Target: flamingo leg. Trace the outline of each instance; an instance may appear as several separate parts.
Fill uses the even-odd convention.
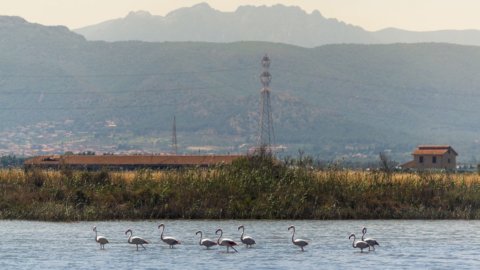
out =
[[[236,250],[235,251],[235,252],[239,252],[233,247],[232,245],[232,249]]]
[[[136,249],[138,252],[138,244],[136,244]]]
[[[142,243],[141,245],[144,249],[145,251],[146,249],[143,245]]]

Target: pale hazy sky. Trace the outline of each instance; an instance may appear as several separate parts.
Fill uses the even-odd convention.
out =
[[[29,21],[47,25],[64,25],[73,29],[97,23],[114,18],[124,17],[129,11],[145,10],[155,15],[165,15],[170,11],[180,7],[191,6],[198,3],[207,2],[214,8],[224,11],[234,11],[239,5],[272,5],[277,3],[299,6],[310,13],[314,10],[319,10],[326,18],[336,18],[342,21],[360,26],[368,30],[377,30],[387,27],[395,27],[410,30],[468,29],[480,29],[480,0],[207,0],[203,1],[193,0],[0,0],[0,15],[13,15],[20,16]]]

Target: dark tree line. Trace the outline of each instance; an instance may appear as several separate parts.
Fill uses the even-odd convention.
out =
[[[9,155],[5,156],[1,156],[0,159],[1,168],[9,168],[22,167],[24,163],[25,159],[26,158],[20,157],[18,157],[14,155]]]

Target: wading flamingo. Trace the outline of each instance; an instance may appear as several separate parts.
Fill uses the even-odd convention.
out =
[[[368,248],[369,252],[370,250],[370,246],[367,242],[363,241],[359,241],[355,242],[355,234],[352,233],[349,237],[349,239],[353,237],[352,247],[355,248],[360,248],[362,253],[363,251],[363,249]]]
[[[196,235],[200,234],[200,236],[199,245],[204,246],[208,249],[213,246],[217,245],[217,242],[214,241],[210,239],[206,238],[202,238],[203,234],[202,235],[202,231],[198,231],[197,230]]]
[[[256,244],[255,240],[252,237],[248,236],[244,236],[244,230],[245,232],[244,225],[242,225],[238,227],[238,230],[242,229],[242,233],[240,239],[242,243],[246,245],[247,248],[252,247],[252,245]]]
[[[362,232],[363,233],[362,236],[362,241],[364,241],[368,243],[373,249],[374,251],[375,249],[374,245],[379,245],[379,244],[376,240],[372,238],[368,238],[364,239],[364,237],[367,232],[367,228],[365,227],[363,227]]]
[[[104,249],[104,245],[108,243],[109,243],[107,239],[103,236],[98,236],[97,233],[97,229],[95,225],[93,228],[93,230],[95,233],[95,241],[100,244],[100,249]]]
[[[161,236],[161,240],[170,246],[170,248],[173,248],[174,245],[180,244],[180,241],[172,237],[167,237],[169,236],[164,237],[163,234],[165,229],[165,225],[163,223],[158,226],[158,229],[162,228]]]
[[[220,233],[220,235],[217,241],[217,244],[221,246],[226,246],[227,248],[227,254],[229,251],[230,246],[235,252],[239,252],[233,247],[237,245],[237,243],[230,239],[226,238],[221,239],[223,235],[223,231],[220,227],[219,229],[217,229],[216,233],[217,235],[219,231]]]
[[[131,231],[133,230],[129,229],[125,232],[126,236],[129,232],[130,234],[128,239],[128,243],[131,244],[135,244],[138,252],[138,245],[141,245],[145,250],[146,248],[142,245],[144,244],[148,244],[150,243],[140,237],[132,237],[133,232]]]
[[[308,242],[306,240],[300,239],[294,239],[295,231],[295,226],[292,225],[288,227],[288,230],[293,229],[292,238],[292,243],[295,245],[300,247],[302,251],[304,251],[304,247],[308,245]]]

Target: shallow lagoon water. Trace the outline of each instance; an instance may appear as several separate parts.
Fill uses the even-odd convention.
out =
[[[360,267],[366,269],[480,269],[480,237],[478,233],[480,226],[480,221],[395,221],[362,220],[350,221],[266,221],[250,220],[246,221],[180,220],[158,220],[156,221],[123,221],[60,223],[20,221],[0,221],[2,233],[2,240],[0,244],[0,269],[7,269],[210,269],[215,268],[238,269],[292,269],[300,267],[304,269],[349,269]],[[209,250],[199,246],[195,231],[202,230],[207,238],[216,239],[215,232],[216,228],[223,228],[225,237],[230,238],[240,243],[237,226],[245,224],[246,234],[255,238],[257,245],[250,249],[241,246],[237,247],[238,253],[226,253],[225,247],[215,247]],[[368,229],[368,236],[376,239],[380,244],[375,251],[360,253],[359,249],[353,249],[348,236],[352,232],[361,238],[361,229],[365,225]],[[156,228],[161,222],[166,224],[165,235],[177,237],[183,243],[172,250],[160,240],[160,231]],[[134,235],[143,237],[151,243],[137,252],[135,245],[128,244],[125,232],[128,228],[133,229]],[[308,239],[310,243],[303,252],[291,243],[291,233],[286,229],[292,224],[296,226],[298,238]],[[100,234],[106,236],[110,241],[105,250],[101,250],[95,241],[92,228],[95,224]]]

